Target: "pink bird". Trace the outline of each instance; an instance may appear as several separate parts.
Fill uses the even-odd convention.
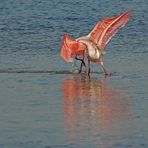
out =
[[[86,57],[88,61],[87,72],[88,76],[90,73],[90,62],[99,63],[105,75],[110,75],[110,73],[105,68],[102,56],[104,53],[104,51],[105,47],[112,37],[117,33],[120,28],[124,27],[126,23],[130,20],[131,16],[130,10],[117,16],[114,16],[110,18],[105,18],[98,22],[89,34],[85,36],[80,37],[76,39],[72,39],[69,35],[65,34],[64,35],[62,40],[60,52],[60,56],[66,61],[69,62],[73,62],[73,58],[75,55],[75,59],[81,61],[81,65],[79,71],[81,73],[83,64],[85,67],[85,59]],[[78,56],[82,56],[82,59],[78,58]]]

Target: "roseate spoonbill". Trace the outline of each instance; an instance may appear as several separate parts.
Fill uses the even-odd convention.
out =
[[[80,60],[81,61],[81,65],[79,71],[80,73],[82,70],[82,66],[84,65],[85,67],[85,63],[84,61],[87,56],[88,61],[87,72],[88,76],[90,73],[90,61],[95,63],[97,62],[100,64],[103,71],[105,75],[110,75],[110,73],[105,68],[102,56],[104,52],[105,47],[112,37],[117,33],[120,28],[124,27],[131,17],[131,15],[130,11],[127,11],[117,16],[114,16],[110,18],[105,18],[98,22],[89,34],[85,36],[80,37],[76,39],[72,39],[68,34],[64,34],[61,45],[60,54],[63,59],[68,62],[73,62],[73,55],[74,55],[76,60]],[[82,56],[82,59],[81,59],[76,56]]]

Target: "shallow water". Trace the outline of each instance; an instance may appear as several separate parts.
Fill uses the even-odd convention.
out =
[[[27,0],[25,1],[13,0],[0,1],[0,103],[0,148],[42,148],[40,147],[48,148],[93,148],[100,147],[104,148],[127,147],[148,147],[148,110],[147,106],[148,100],[148,70],[147,66],[148,60],[148,26],[148,12],[147,8],[148,2],[144,0],[138,0],[114,1],[104,0],[87,2],[83,0],[58,0],[54,1],[42,0]],[[59,51],[61,39],[64,33],[69,33],[72,37],[76,37],[87,34],[97,21],[104,17],[116,15],[130,8],[132,11],[132,19],[111,41],[106,48],[106,54],[104,58],[106,66],[114,75],[105,79],[97,64],[92,64],[91,75],[89,80],[84,74],[80,75],[76,73],[71,71],[78,68],[79,63],[76,63],[77,66],[72,67],[72,64],[64,62],[59,56]]]

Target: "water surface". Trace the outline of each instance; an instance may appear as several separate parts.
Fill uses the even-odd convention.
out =
[[[148,147],[148,131],[147,127],[148,121],[148,111],[147,107],[148,99],[148,70],[147,66],[148,60],[147,58],[148,54],[148,29],[147,24],[148,12],[147,8],[148,2],[144,0],[138,1],[139,0],[114,1],[104,0],[87,2],[83,0],[58,0],[54,1],[42,0],[28,0],[24,1],[14,0],[2,0],[0,3],[0,100],[0,148],[42,148],[40,147],[48,148],[95,148],[100,147],[104,148],[127,147]],[[79,64],[78,62],[73,68],[71,63],[67,63],[62,60],[59,55],[59,50],[62,36],[65,32],[69,34],[73,37],[76,37],[87,34],[99,19],[119,14],[128,9],[132,9],[132,19],[111,41],[106,48],[106,54],[104,57],[106,67],[114,74],[110,77],[105,79],[97,64],[92,64],[90,80],[84,74],[80,75],[71,71],[77,69]]]

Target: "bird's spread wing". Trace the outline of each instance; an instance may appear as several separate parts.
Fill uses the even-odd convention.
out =
[[[73,62],[72,54],[73,56],[73,54],[78,55],[84,55],[85,52],[87,48],[86,47],[83,43],[79,43],[81,42],[74,40],[76,39],[73,39],[69,36],[66,34],[64,34],[61,44],[60,54],[63,59],[68,62]]]
[[[128,12],[125,12],[120,15],[109,18],[105,18],[101,20],[101,21],[96,24],[96,25],[89,34],[88,36],[93,42],[97,44],[100,50],[104,50],[104,49],[106,45],[110,40],[117,32],[120,28],[124,27],[124,25],[128,22],[131,17],[130,11],[126,11]]]

